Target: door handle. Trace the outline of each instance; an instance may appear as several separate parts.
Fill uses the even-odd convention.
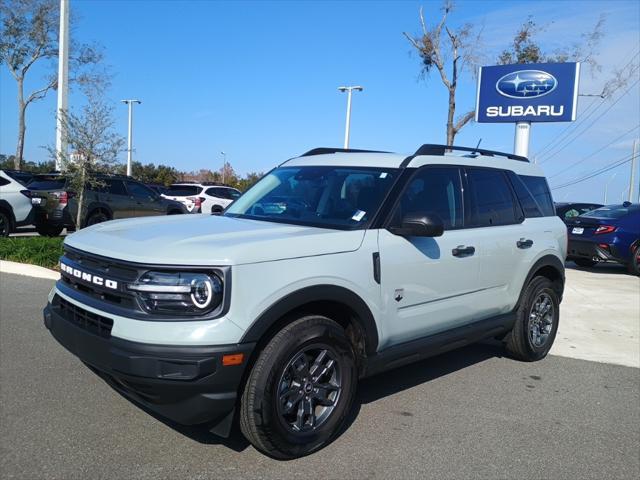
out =
[[[533,241],[534,240],[521,238],[521,239],[516,242],[518,248],[523,249],[529,248],[533,245]]]
[[[475,252],[475,247],[471,246],[469,246],[459,245],[459,246],[453,249],[452,251],[452,255],[458,257],[466,256],[470,256],[474,254]]]

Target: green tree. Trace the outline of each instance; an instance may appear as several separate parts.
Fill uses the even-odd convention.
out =
[[[14,167],[19,170],[22,164],[26,132],[26,110],[32,103],[45,97],[50,90],[57,88],[56,61],[58,56],[59,24],[59,0],[0,0],[0,64],[5,64],[16,81],[17,86],[18,134]],[[71,44],[69,62],[70,80],[82,83],[91,82],[93,77],[101,74],[82,68],[98,64],[102,58],[102,54],[95,46]],[[25,93],[25,78],[34,65],[46,64],[47,74],[39,86],[29,93]]]

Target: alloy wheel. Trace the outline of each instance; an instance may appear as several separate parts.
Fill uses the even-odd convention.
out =
[[[304,433],[316,430],[327,421],[338,403],[342,390],[342,377],[339,363],[336,354],[327,346],[321,345],[307,347],[295,354],[285,367],[279,382],[277,392],[277,409],[281,420],[288,429],[295,433]]]
[[[546,344],[552,331],[554,319],[555,309],[553,301],[551,297],[548,293],[543,292],[539,294],[532,304],[529,315],[529,340],[533,346],[539,348]]]

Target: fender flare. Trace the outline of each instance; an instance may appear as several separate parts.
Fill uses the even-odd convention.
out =
[[[525,288],[540,269],[546,267],[550,267],[557,271],[560,281],[560,290],[557,292],[561,300],[563,295],[565,280],[565,270],[564,263],[556,256],[548,253],[536,261],[530,269],[522,286],[520,296],[519,296],[517,305],[519,305],[521,300],[522,294]]]
[[[359,324],[364,335],[367,355],[372,355],[376,352],[378,344],[378,332],[374,317],[370,309],[361,297],[349,289],[339,286],[326,284],[307,287],[290,293],[279,299],[258,316],[247,330],[239,343],[250,342],[257,342],[280,320],[289,313],[310,303],[317,302],[332,302],[341,304],[355,313],[355,319]]]

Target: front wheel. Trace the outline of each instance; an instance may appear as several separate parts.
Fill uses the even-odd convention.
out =
[[[0,212],[0,237],[8,237],[11,232],[11,222],[9,216],[3,212]]]
[[[555,339],[559,322],[559,297],[553,287],[553,283],[546,277],[539,276],[532,279],[526,287],[521,299],[520,304],[516,312],[516,320],[512,331],[507,335],[506,351],[515,358],[525,361],[536,361],[545,357],[551,348]]]
[[[342,327],[326,317],[313,315],[300,318],[282,329],[266,346],[259,356],[249,376],[242,395],[240,411],[240,427],[246,438],[259,450],[275,458],[286,459],[304,456],[325,446],[334,438],[342,425],[349,411],[356,391],[357,375],[353,350]]]
[[[86,225],[87,226],[91,226],[96,224],[105,222],[109,220],[109,218],[105,213],[101,211],[96,211],[98,212],[94,212],[87,218]]]

